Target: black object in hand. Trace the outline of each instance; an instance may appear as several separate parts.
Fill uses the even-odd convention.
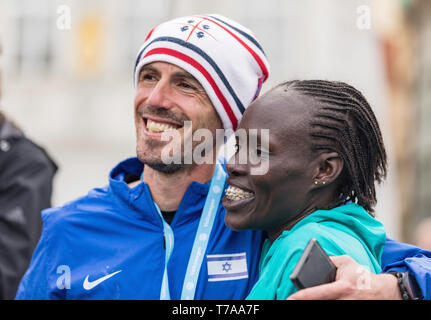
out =
[[[328,256],[321,247],[315,238],[314,238],[309,241],[297,264],[291,274],[290,279],[299,290],[335,281],[336,271],[337,269]]]

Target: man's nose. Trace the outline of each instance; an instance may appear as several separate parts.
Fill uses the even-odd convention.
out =
[[[172,104],[173,98],[172,99],[172,94],[168,81],[161,79],[153,86],[150,92],[146,102],[147,105],[160,106],[158,107],[168,108],[173,105]]]

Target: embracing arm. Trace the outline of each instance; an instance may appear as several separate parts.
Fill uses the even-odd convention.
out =
[[[416,281],[425,300],[431,300],[431,252],[408,244],[401,243],[387,238],[385,248],[382,257],[382,268],[383,272],[408,272]]]
[[[401,299],[400,291],[397,282],[397,278],[387,273],[392,272],[407,272],[415,278],[424,299],[431,299],[431,252],[419,248],[414,246],[387,239],[384,251],[382,257],[382,266],[383,272],[376,275],[369,273],[368,271],[358,272],[360,265],[348,256],[330,257],[338,268],[336,282],[302,290],[289,297],[291,299]],[[365,277],[368,285],[359,285]]]
[[[337,268],[336,280],[331,283],[313,287],[301,290],[290,296],[288,300],[394,300],[401,299],[401,297],[397,282],[397,278],[390,274],[380,273],[382,274],[375,274],[365,269],[349,256],[345,255],[333,256],[330,258]]]

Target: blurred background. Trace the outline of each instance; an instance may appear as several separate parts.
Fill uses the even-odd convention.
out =
[[[135,154],[135,134],[133,118],[133,105],[134,93],[132,73],[137,52],[150,29],[161,22],[175,17],[203,13],[219,13],[237,21],[254,31],[264,48],[271,65],[271,75],[264,87],[264,91],[285,80],[317,78],[344,81],[361,90],[372,106],[380,123],[389,157],[389,175],[387,180],[378,190],[377,218],[384,222],[389,237],[414,244],[431,235],[430,224],[425,222],[431,213],[431,0],[376,0],[372,1],[340,0],[224,0],[213,1],[193,0],[92,0],[0,0],[1,90],[0,108],[21,127],[27,135],[46,149],[59,165],[53,197],[53,205],[60,205],[86,193],[89,189],[106,184],[109,171],[118,162]],[[418,240],[420,234],[426,235]]]

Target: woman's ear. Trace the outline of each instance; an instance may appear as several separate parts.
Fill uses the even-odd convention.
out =
[[[318,156],[317,163],[313,180],[314,185],[317,187],[325,186],[330,184],[336,180],[342,172],[344,165],[344,163],[338,153],[334,152],[328,153],[323,153]]]

